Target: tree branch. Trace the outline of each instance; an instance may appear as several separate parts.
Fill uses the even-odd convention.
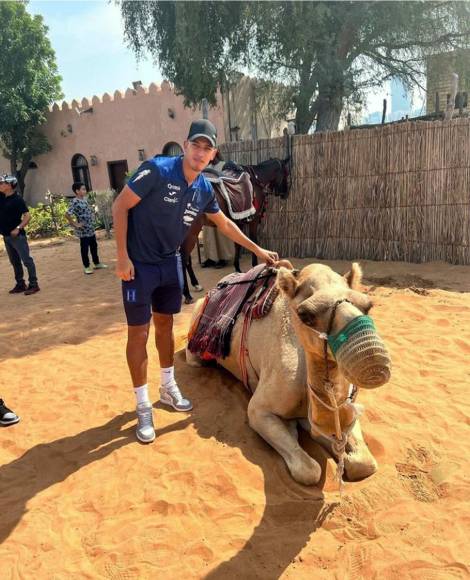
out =
[[[467,37],[468,38],[470,34],[470,30],[460,33],[449,33],[432,40],[426,41],[420,41],[417,39],[403,43],[398,43],[384,42],[376,44],[371,44],[370,48],[374,49],[376,48],[380,49],[381,48],[393,51],[408,50],[416,48],[430,48],[445,44],[455,40]]]

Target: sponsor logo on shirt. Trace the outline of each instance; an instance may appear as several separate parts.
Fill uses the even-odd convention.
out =
[[[167,187],[169,190],[173,190],[177,192],[179,192],[181,189],[181,187],[177,185],[169,183],[168,182]],[[170,192],[170,195],[174,195],[174,193],[172,192]]]
[[[186,213],[194,216],[195,217],[198,215],[199,211],[199,209],[191,204],[191,202],[190,201],[187,205],[185,212],[186,215]]]
[[[179,198],[172,198],[164,196],[166,197],[163,198],[165,202],[172,203],[174,204],[179,202]]]
[[[185,210],[183,217],[183,223],[188,226],[193,222],[194,218],[198,216],[199,212],[197,207],[196,209],[189,201]]]
[[[140,172],[138,174],[133,180],[133,184],[134,183],[138,181],[147,175],[151,173],[151,170],[147,169],[145,170],[143,170]]]

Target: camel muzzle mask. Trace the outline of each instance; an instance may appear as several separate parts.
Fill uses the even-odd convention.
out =
[[[385,384],[390,378],[391,360],[385,345],[377,333],[372,319],[366,315],[362,315],[353,319],[335,335],[328,334],[327,340],[331,351],[344,375],[352,383],[363,388],[374,388]]]

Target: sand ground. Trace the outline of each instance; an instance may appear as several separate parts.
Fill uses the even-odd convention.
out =
[[[376,304],[372,314],[390,349],[395,367],[391,383],[375,391],[360,393],[359,401],[367,407],[361,423],[368,443],[379,462],[379,472],[361,483],[346,483],[342,503],[338,502],[332,461],[305,439],[305,445],[323,462],[325,477],[318,488],[306,488],[292,481],[280,457],[249,427],[246,416],[247,397],[243,387],[223,370],[187,368],[182,351],[177,354],[176,370],[180,385],[195,404],[190,414],[175,413],[155,404],[157,440],[147,447],[135,441],[134,401],[124,355],[126,329],[120,298],[120,286],[111,269],[84,277],[75,240],[57,244],[32,244],[42,291],[35,296],[7,295],[14,279],[5,253],[0,253],[0,395],[23,418],[18,425],[0,429],[0,579],[171,579],[206,578],[213,580],[278,579],[449,579],[470,577],[469,443],[470,323],[470,268],[437,263],[423,265],[363,262],[367,284]],[[192,306],[185,306],[176,323],[177,348],[182,350]],[[157,399],[158,364],[151,343],[149,379],[153,401]],[[220,271],[196,270],[204,286],[209,287],[230,268]],[[100,241],[102,260],[114,265],[113,242]],[[347,271],[348,263],[329,263],[339,271]],[[300,267],[310,260],[293,260]]]

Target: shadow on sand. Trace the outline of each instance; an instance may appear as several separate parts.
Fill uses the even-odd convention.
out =
[[[74,435],[36,446],[27,451],[20,457],[0,467],[0,511],[1,515],[0,532],[0,545],[6,540],[21,520],[27,509],[27,503],[39,493],[64,480],[74,473],[93,462],[101,460],[113,452],[130,443],[136,443],[135,434],[135,411],[122,413],[106,423]],[[165,428],[157,430],[157,437],[169,432],[184,428],[192,421],[188,418]],[[133,425],[122,429],[131,420]]]
[[[279,578],[308,541],[310,537],[338,504],[325,504],[322,490],[324,486],[328,455],[307,436],[301,438],[302,445],[319,463],[322,469],[322,478],[317,487],[311,488],[296,483],[291,477],[281,457],[256,433],[249,427],[246,412],[248,397],[241,384],[226,371],[218,368],[192,368],[185,364],[184,350],[177,353],[175,365],[178,378],[188,396],[194,400],[195,406],[191,421],[202,438],[214,437],[226,445],[240,449],[246,459],[262,468],[264,479],[265,509],[261,520],[242,549],[228,561],[222,563],[205,577],[211,580],[228,580],[234,578],[273,580]],[[205,405],[204,400],[210,400],[210,405]]]

